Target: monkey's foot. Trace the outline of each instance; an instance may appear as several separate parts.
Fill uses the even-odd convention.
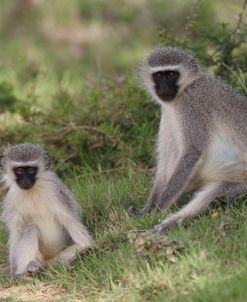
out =
[[[38,261],[32,261],[28,264],[27,271],[29,273],[34,273],[41,267],[41,263]]]
[[[11,273],[10,275],[9,273],[9,278],[13,280],[19,279],[23,277],[24,276],[26,275],[23,274]]]
[[[143,210],[142,208],[137,208],[133,206],[130,206],[128,210],[128,213],[130,216],[141,217],[144,215]]]
[[[27,272],[20,273],[14,272],[10,272],[9,274],[9,278],[13,280],[26,278],[27,276]]]
[[[154,227],[154,231],[159,232],[165,232],[174,227],[178,226],[180,223],[181,222],[178,217],[174,216],[171,216],[169,217],[161,223],[157,225]]]

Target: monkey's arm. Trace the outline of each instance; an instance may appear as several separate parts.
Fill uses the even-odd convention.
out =
[[[60,223],[65,227],[74,243],[78,245],[81,249],[85,249],[90,248],[94,246],[94,242],[92,238],[84,225],[80,221],[79,210],[80,212],[79,206],[75,199],[74,195],[63,185],[59,191],[59,197],[61,202],[57,210],[57,218]]]
[[[94,242],[92,238],[87,230],[84,226],[83,224],[78,221],[75,221],[75,220],[68,217],[65,222],[64,225],[73,241],[73,242],[79,246],[81,251],[86,249],[91,248],[94,246]]]
[[[210,115],[207,111],[207,108],[201,107],[199,105],[198,99],[189,98],[188,99],[184,98],[178,105],[178,111],[181,115],[182,132],[184,146],[183,147],[183,152],[177,164],[162,193],[159,201],[157,207],[161,209],[168,207],[178,199],[184,192],[189,182],[194,175],[198,163],[209,142],[209,121],[211,121]],[[203,100],[201,100],[202,104]]]
[[[153,203],[151,198],[140,212],[142,214],[151,212],[154,208],[161,209],[168,207],[179,199],[186,189],[191,179],[194,175],[195,170],[203,152],[204,152],[209,140],[209,127],[207,126],[210,116],[205,116],[205,112],[200,112],[200,108],[195,107],[196,101],[192,99],[185,100],[179,109],[181,113],[181,128],[183,140],[183,151],[178,162],[174,168],[172,173],[167,180],[157,202]]]
[[[59,191],[59,202],[55,208],[55,214],[58,224],[63,226],[65,230],[68,234],[72,242],[67,247],[54,257],[47,262],[47,264],[53,264],[59,262],[66,265],[70,265],[74,261],[76,257],[76,253],[82,253],[89,249],[94,247],[94,242],[92,238],[84,225],[80,221],[78,210],[79,210],[73,195],[70,191],[62,187]]]
[[[72,239],[73,243],[74,244],[70,245],[49,261],[48,264],[52,264],[56,262],[60,262],[66,265],[69,265],[75,260],[77,251],[79,253],[80,253],[84,252],[89,249],[94,247],[94,242],[87,230],[81,222],[79,221],[68,212],[63,212],[62,215],[60,213],[59,223],[61,223],[67,231]]]
[[[23,217],[19,217],[13,213],[11,217],[8,221],[9,233],[9,239],[8,243],[9,253],[9,273],[11,277],[17,277],[29,272],[31,262],[37,262],[39,266],[35,266],[37,270],[41,263],[41,256],[39,252],[38,243],[38,228],[34,225],[25,225],[23,221]]]
[[[161,197],[158,203],[158,208],[161,209],[168,207],[179,198],[184,191],[192,176],[195,168],[201,156],[201,152],[192,146],[188,148],[179,161],[176,168],[174,172],[161,195]],[[145,206],[144,209],[145,212]]]
[[[78,214],[78,213],[75,212],[75,207],[74,209],[73,205],[76,201],[71,199],[71,200],[66,201],[68,202],[67,204],[60,204],[59,209],[57,208],[58,211],[56,216],[60,224],[63,225],[69,234],[73,242],[78,245],[79,248],[80,246],[80,250],[85,250],[94,246],[94,242],[92,238],[84,225],[80,222],[80,218]],[[71,204],[70,208],[69,209],[68,204],[69,203]],[[63,197],[64,199],[65,194],[63,191]],[[68,199],[71,196],[67,196]]]
[[[150,212],[153,208],[154,209],[160,198],[163,189],[166,184],[169,173],[169,168],[167,163],[171,164],[175,161],[177,154],[176,155],[177,150],[174,151],[176,148],[173,143],[175,139],[174,134],[175,130],[172,126],[171,120],[170,122],[169,117],[162,109],[162,114],[160,122],[157,144],[157,160],[155,176],[153,182],[152,188],[146,204],[144,208],[138,208],[131,206],[128,211],[130,215],[141,216],[146,212]]]
[[[15,247],[16,248],[15,253],[15,260],[16,268],[13,275],[15,277],[21,276],[29,272],[33,272],[37,270],[41,265],[43,259],[39,250],[39,242],[38,244],[39,230],[35,224],[30,224],[24,228],[20,239],[17,243]]]
[[[162,183],[160,180],[156,175],[156,179],[154,181],[151,192],[147,201],[143,208],[137,208],[134,206],[130,206],[128,210],[128,213],[131,215],[138,216],[142,216],[143,214],[151,212],[156,206],[156,204],[158,203],[161,193],[163,183],[164,185],[164,180]]]
[[[129,213],[134,215],[141,216],[146,213],[149,213],[156,208],[157,209],[162,209],[167,207],[174,202],[181,196],[190,180],[193,175],[194,170],[201,156],[201,151],[196,149],[192,146],[188,146],[186,150],[180,159],[176,167],[175,168],[174,172],[166,184],[161,194],[159,192],[160,188],[160,184],[154,183],[153,189],[147,202],[144,207],[139,209],[132,207],[129,209]]]
[[[15,270],[16,270],[16,251],[17,245],[21,237],[22,232],[24,227],[21,219],[18,219],[17,215],[15,215],[13,210],[13,212],[12,216],[5,212],[4,213],[4,219],[7,224],[9,232],[8,246],[9,254],[9,270],[11,275],[13,275]]]

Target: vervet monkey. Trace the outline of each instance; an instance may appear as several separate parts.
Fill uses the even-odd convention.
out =
[[[54,171],[51,156],[40,145],[25,143],[6,147],[1,158],[1,166],[3,170],[3,180],[8,190],[4,199],[3,208],[3,219],[8,228],[9,234],[9,242],[8,240],[10,273],[11,277],[18,277],[37,270],[45,264],[51,264],[58,261],[68,266],[75,258],[77,252],[82,252],[94,246],[93,240],[85,227],[80,221],[80,217],[79,206],[72,192],[67,188]]]
[[[195,191],[195,197],[178,212],[170,216],[154,228],[158,231],[163,231],[179,223],[186,217],[194,217],[204,212],[215,198],[225,194],[229,197],[233,197],[240,193],[247,191],[247,98],[236,91],[220,79],[208,75],[200,69],[192,51],[169,47],[155,49],[148,57],[141,69],[141,73],[144,85],[151,97],[161,105],[161,118],[158,136],[157,149],[157,165],[156,174],[150,196],[144,207],[140,209],[132,207],[128,210],[131,214],[142,215],[155,209],[159,210],[167,208],[176,202],[184,192]]]

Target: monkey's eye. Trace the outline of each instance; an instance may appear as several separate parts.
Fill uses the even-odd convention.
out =
[[[158,72],[154,74],[158,77],[163,77],[164,76],[164,72]]]
[[[153,73],[153,77],[158,78],[164,77],[165,73],[162,71],[157,72]]]
[[[26,170],[22,167],[18,167],[14,169],[15,173],[19,175],[24,173],[25,171]]]
[[[37,170],[37,168],[35,167],[28,167],[27,171],[29,175],[30,174],[33,175],[31,174],[36,174]]]
[[[166,74],[167,78],[171,79],[175,79],[178,78],[179,74],[177,71],[167,71]]]

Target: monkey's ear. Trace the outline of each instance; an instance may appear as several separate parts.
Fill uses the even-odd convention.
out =
[[[47,170],[52,169],[53,169],[54,165],[54,161],[52,156],[46,151],[45,152],[45,167]]]
[[[1,155],[0,156],[0,169],[3,169],[3,157],[5,156]]]
[[[194,59],[193,58],[190,62],[192,67],[195,72],[199,71],[198,70],[198,65],[196,60]]]

